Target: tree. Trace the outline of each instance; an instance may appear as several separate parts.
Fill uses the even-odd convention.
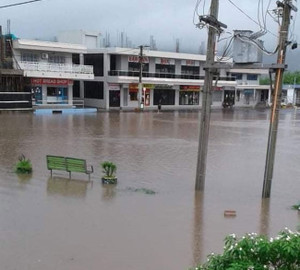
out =
[[[293,72],[285,72],[283,78],[283,84],[290,84],[288,85],[300,84],[300,71],[297,71]],[[268,77],[261,77],[260,80],[260,85],[269,85],[270,83],[270,78]]]

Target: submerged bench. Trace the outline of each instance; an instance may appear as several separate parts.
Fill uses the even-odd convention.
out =
[[[71,178],[71,174],[72,172],[89,174],[88,175],[90,181],[90,174],[93,173],[93,165],[92,167],[91,165],[89,170],[86,163],[86,160],[77,158],[58,156],[48,155],[46,156],[47,162],[47,167],[49,171],[50,169],[51,175],[52,178],[52,170],[60,170],[64,171],[69,172],[69,178]]]

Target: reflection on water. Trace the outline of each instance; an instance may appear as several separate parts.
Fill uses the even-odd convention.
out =
[[[32,174],[28,174],[24,173],[26,174],[16,174],[19,180],[19,183],[24,184],[25,184],[29,181],[31,180],[32,176]]]
[[[87,192],[87,188],[89,184],[90,186],[92,182],[83,181],[79,180],[67,179],[68,178],[54,177],[52,178],[50,177],[47,182],[47,194],[50,195],[60,195],[68,197],[85,197]]]
[[[270,211],[270,199],[268,198],[263,198],[261,204],[260,221],[260,229],[259,233],[262,235],[270,236],[269,235]]]
[[[300,187],[299,181],[300,169],[299,163],[300,141],[300,110],[283,110],[281,113],[277,141],[276,160],[272,185],[272,196],[270,200],[261,200],[269,121],[269,111],[241,110],[212,110],[207,162],[205,193],[194,192],[200,112],[127,113],[123,112],[74,115],[35,115],[31,113],[1,113],[0,146],[0,253],[1,269],[59,270],[106,269],[141,270],[166,269],[181,270],[205,260],[206,255],[212,252],[222,253],[224,237],[232,232],[240,236],[251,231],[273,236],[285,227],[296,229],[300,216],[289,207],[299,201]],[[95,166],[89,183],[85,174],[78,174],[78,180],[69,180],[67,173],[61,172],[51,179],[46,164],[47,154],[76,157],[87,160],[87,164]],[[118,186],[102,185],[100,163],[106,160],[112,161],[118,165]],[[33,173],[21,177],[12,172],[12,167],[21,152],[32,161]],[[236,210],[236,218],[224,218],[225,209]],[[139,191],[156,191],[152,195]]]
[[[107,184],[108,185],[103,185],[102,192],[102,199],[105,201],[109,201],[113,199],[116,195],[116,189],[115,185],[111,185]]]
[[[193,264],[191,265],[196,265],[203,261],[205,257],[208,254],[204,254],[204,229],[203,227],[205,215],[204,217],[204,193],[201,191],[195,191],[194,206],[194,214],[193,243]]]

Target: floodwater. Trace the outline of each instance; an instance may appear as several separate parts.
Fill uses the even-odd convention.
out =
[[[300,157],[300,110],[281,110],[271,200],[261,199],[269,123],[269,110],[257,111],[250,109],[220,110],[212,110],[205,193],[194,191],[197,156],[200,112],[150,112],[144,113],[124,112],[85,114],[72,114],[36,115],[32,113],[0,112],[0,144],[1,148],[0,163],[0,254],[1,270],[97,270],[101,269],[146,270],[168,269],[177,270],[187,269],[206,258],[210,252],[222,252],[224,237],[231,232],[241,236],[249,231],[273,236],[286,227],[295,231],[300,222],[300,215],[289,208],[300,200]],[[96,169],[89,184],[86,174],[73,174],[73,180],[68,181],[68,174],[60,171],[56,172],[51,180],[45,158],[47,154],[84,158]],[[114,161],[118,167],[118,186],[103,186],[100,181],[102,173],[99,164],[106,160]],[[13,165],[22,153],[32,161],[34,171],[32,175],[22,177],[13,173]],[[236,210],[236,217],[223,217],[226,209]],[[156,194],[147,194],[146,190],[151,190]]]

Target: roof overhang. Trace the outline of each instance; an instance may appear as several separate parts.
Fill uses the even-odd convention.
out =
[[[87,52],[87,47],[82,45],[76,44],[63,43],[47,41],[33,40],[19,39],[15,39],[17,40],[13,40],[13,47],[14,49],[25,50],[48,51],[46,52],[59,52],[74,53],[78,53],[78,54]]]

